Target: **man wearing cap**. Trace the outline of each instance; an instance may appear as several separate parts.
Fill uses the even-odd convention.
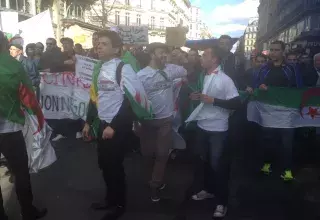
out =
[[[10,55],[17,60],[23,65],[24,69],[32,82],[32,84],[34,87],[38,87],[40,83],[40,76],[35,63],[33,60],[28,58],[23,55],[23,46],[18,44],[12,44],[10,47],[9,52],[10,50]]]
[[[143,121],[141,128],[141,150],[146,159],[147,167],[153,168],[152,173],[152,177],[150,182],[150,186],[152,191],[151,199],[154,203],[160,201],[159,192],[164,186],[163,179],[167,162],[169,155],[169,150],[172,146],[172,124],[174,108],[173,80],[187,76],[187,72],[183,67],[172,64],[166,64],[168,48],[165,44],[159,43],[153,43],[147,46],[147,50],[151,58],[149,65],[137,73],[147,93],[148,98],[151,102],[152,107],[155,118],[153,120]],[[155,160],[152,158],[155,154]]]

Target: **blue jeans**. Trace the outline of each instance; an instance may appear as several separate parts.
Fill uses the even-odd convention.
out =
[[[229,166],[229,162],[227,150],[225,143],[227,132],[214,132],[206,131],[202,129],[198,128],[197,131],[197,142],[195,152],[198,158],[199,158],[196,167],[196,171],[195,178],[198,182],[200,191],[200,187],[211,193],[215,194],[218,204],[227,205],[228,201],[228,192]]]
[[[281,160],[282,165],[285,170],[292,170],[293,145],[295,128],[288,128],[284,129],[280,128],[267,128],[263,127],[261,131],[261,140],[260,138],[262,148],[261,152],[261,156],[266,163],[271,163],[271,158],[270,153],[277,155]],[[280,145],[278,144],[280,141]],[[272,150],[270,149],[273,148]]]

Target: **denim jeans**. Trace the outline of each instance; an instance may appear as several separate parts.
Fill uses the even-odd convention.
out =
[[[261,156],[266,163],[271,163],[271,157],[270,153],[274,154],[272,155],[277,155],[281,160],[282,165],[285,170],[289,170],[292,169],[293,146],[295,128],[284,128],[286,129],[278,128],[267,128],[263,127],[261,131],[261,140],[260,138],[262,148],[261,152]],[[278,144],[280,140],[280,147]]]
[[[215,194],[218,204],[227,205],[228,201],[228,191],[229,169],[229,160],[227,157],[228,153],[225,153],[227,149],[225,143],[227,132],[214,132],[206,131],[202,129],[198,128],[197,133],[197,142],[195,152],[199,159],[198,160],[196,167],[195,181],[199,183],[201,188],[211,193]]]

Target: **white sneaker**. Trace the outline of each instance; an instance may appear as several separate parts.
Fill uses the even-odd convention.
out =
[[[51,140],[54,142],[56,142],[67,137],[62,136],[64,135],[59,134],[54,138]]]
[[[196,201],[202,201],[200,200],[210,199],[214,198],[214,195],[210,193],[206,192],[208,191],[203,190],[198,193],[192,196],[192,199]]]
[[[83,137],[82,132],[77,132],[76,135],[76,139],[81,139]]]
[[[227,207],[226,207],[222,205],[217,205],[217,206],[214,212],[213,217],[214,218],[224,218],[227,212]]]

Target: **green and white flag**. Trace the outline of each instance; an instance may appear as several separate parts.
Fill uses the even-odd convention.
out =
[[[247,109],[247,119],[264,127],[277,128],[286,128],[309,127],[320,127],[320,87],[299,89],[295,88],[281,88],[269,87],[267,91],[255,90],[254,95],[250,97]]]

